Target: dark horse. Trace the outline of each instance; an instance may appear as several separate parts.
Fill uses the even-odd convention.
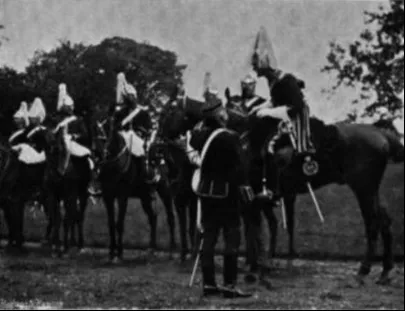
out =
[[[51,235],[50,239],[53,255],[60,255],[68,252],[71,246],[77,246],[80,252],[84,246],[84,236],[83,232],[85,213],[89,196],[88,191],[88,187],[91,177],[91,168],[88,159],[84,157],[76,157],[70,154],[67,148],[63,135],[63,130],[59,129],[56,133],[49,129],[43,132],[41,142],[45,151],[47,158],[44,181],[44,189],[47,194],[45,203],[50,223]],[[63,249],[61,247],[61,243],[59,233],[62,222],[61,211],[62,205],[65,211],[63,221],[64,234]],[[76,232],[78,237],[78,241],[76,241]]]
[[[197,198],[191,188],[191,180],[193,172],[193,168],[180,142],[163,134],[164,132],[159,127],[158,137],[151,145],[148,155],[151,166],[159,169],[164,172],[163,175],[174,201],[179,221],[181,242],[181,261],[184,262],[189,251],[188,243],[187,230],[189,233],[189,237],[192,245],[194,245],[195,231],[196,208]],[[160,120],[162,124],[172,117],[170,114],[165,114],[165,116]],[[188,219],[190,220],[188,224]]]
[[[28,165],[20,161],[16,152],[12,150],[6,141],[0,139],[0,208],[3,209],[5,218],[9,233],[8,246],[22,249],[24,241],[24,208],[26,203],[36,197],[38,193],[44,194],[41,190],[45,167],[45,163]]]
[[[368,245],[366,254],[359,271],[358,278],[361,282],[370,272],[378,237],[380,233],[384,244],[383,269],[379,283],[386,283],[389,279],[389,273],[393,267],[391,220],[385,208],[381,203],[379,191],[382,179],[389,159],[399,163],[403,161],[404,148],[399,139],[392,131],[382,130],[372,125],[343,123],[330,125],[312,117],[310,122],[312,135],[317,152],[316,156],[320,167],[320,172],[309,180],[302,172],[302,163],[289,142],[288,135],[282,136],[273,157],[268,153],[268,161],[274,165],[280,170],[279,183],[286,207],[288,231],[290,238],[289,250],[292,257],[294,253],[294,207],[297,195],[307,193],[307,182],[310,181],[314,190],[332,183],[346,184],[350,187],[356,196],[360,206],[366,230]],[[271,118],[266,118],[257,121],[250,134],[251,138],[264,145],[272,137],[278,132],[279,121]],[[274,180],[274,171],[269,170],[268,174],[269,188],[275,185],[269,181]],[[341,178],[331,172],[336,172],[335,165],[339,166],[342,174]],[[232,96],[227,99],[232,101]]]
[[[129,198],[139,198],[144,210],[147,215],[151,230],[149,247],[153,249],[157,247],[156,235],[157,225],[157,216],[152,206],[153,199],[152,194],[153,187],[147,180],[147,176],[143,175],[141,166],[145,165],[141,158],[132,155],[124,139],[114,125],[114,120],[107,119],[103,122],[96,122],[94,133],[96,133],[94,143],[97,155],[102,159],[100,166],[100,173],[99,177],[101,184],[102,196],[107,209],[110,238],[110,260],[114,261],[118,261],[122,260],[123,252],[123,244],[124,222]],[[171,238],[171,248],[175,249],[175,223],[172,208],[172,197],[168,188],[163,179],[156,184],[156,189],[165,206],[169,223]],[[117,224],[115,221],[115,200],[118,201],[118,217]]]

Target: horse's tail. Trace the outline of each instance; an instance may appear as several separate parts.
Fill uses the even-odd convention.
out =
[[[404,146],[399,138],[395,135],[389,131],[382,131],[384,135],[387,139],[389,143],[389,149],[390,147],[389,154],[390,157],[394,163],[400,163],[404,162]]]

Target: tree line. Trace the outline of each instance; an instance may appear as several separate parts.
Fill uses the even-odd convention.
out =
[[[139,100],[153,108],[153,112],[158,110],[164,96],[169,96],[175,86],[183,84],[183,72],[186,66],[178,63],[178,57],[174,52],[164,50],[147,43],[139,43],[131,39],[119,37],[112,37],[104,40],[96,45],[88,45],[66,41],[60,41],[58,45],[50,51],[36,51],[23,73],[6,66],[0,68],[0,94],[1,102],[0,111],[6,124],[2,126],[3,134],[10,131],[10,122],[12,115],[19,106],[22,101],[32,102],[36,96],[41,97],[49,114],[55,113],[59,83],[66,83],[69,93],[74,100],[76,112],[80,115],[87,115],[98,116],[107,114],[109,108],[115,101],[115,95],[116,75],[121,71],[125,72],[128,81],[134,85],[137,91]]]
[[[18,72],[12,68],[5,66],[0,69],[0,133],[9,132],[13,113],[23,100],[30,102],[37,96],[41,96],[50,114],[55,110],[59,83],[63,82],[67,84],[69,92],[75,101],[78,114],[104,115],[115,98],[115,84],[116,74],[121,71],[125,72],[129,81],[134,84],[140,100],[156,108],[162,105],[161,98],[169,95],[174,86],[183,84],[183,72],[187,65],[179,65],[176,53],[164,50],[146,42],[140,43],[128,38],[112,37],[104,40],[96,45],[87,45],[63,40],[51,51],[36,51],[24,72]],[[359,89],[358,97],[353,100],[353,104],[365,103],[365,110],[358,113],[348,114],[348,121],[354,121],[360,116],[373,115],[378,107],[386,106],[394,117],[404,106],[398,95],[404,88],[404,0],[390,0],[387,8],[382,7],[376,12],[365,12],[366,21],[364,30],[359,38],[346,47],[336,42],[330,42],[330,50],[326,58],[326,64],[320,71],[334,76],[336,84],[327,92],[333,94],[337,89],[350,87]],[[1,35],[4,26],[0,24],[0,46],[7,39]]]

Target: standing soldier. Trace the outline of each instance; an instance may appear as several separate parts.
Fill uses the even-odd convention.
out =
[[[225,130],[228,118],[226,111],[222,105],[221,100],[211,93],[207,98],[203,112],[205,117],[203,123],[188,134],[187,145],[190,160],[199,168],[200,175],[197,184],[192,187],[201,202],[203,241],[201,260],[203,279],[203,293],[204,297],[222,295],[226,298],[249,297],[252,296],[243,292],[236,287],[238,271],[237,259],[240,242],[240,211],[238,205],[239,187],[245,184],[246,179],[244,175],[243,162],[241,158],[242,153],[239,138],[235,133]],[[221,230],[223,230],[225,243],[224,266],[223,270],[224,286],[218,286],[216,282],[214,256],[216,243]]]

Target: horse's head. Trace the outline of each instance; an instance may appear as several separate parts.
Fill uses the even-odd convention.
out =
[[[162,111],[159,120],[160,135],[170,139],[174,139],[182,135],[187,131],[193,128],[202,118],[202,112],[203,102],[193,99],[176,89],[175,90]]]
[[[229,88],[227,87],[225,91],[225,95],[226,101],[225,107],[228,109],[236,107],[240,107],[242,102],[242,96],[238,95],[232,95]]]

